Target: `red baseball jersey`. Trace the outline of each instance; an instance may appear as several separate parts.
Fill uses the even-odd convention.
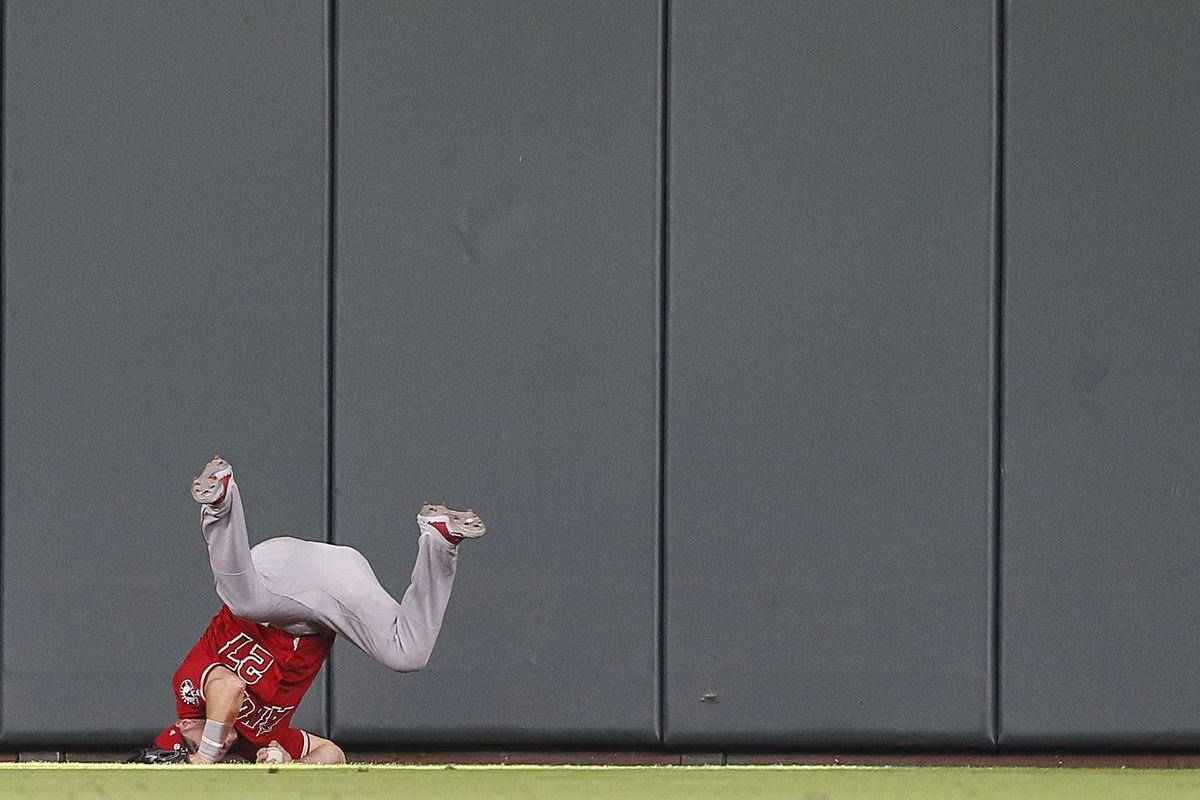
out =
[[[224,604],[174,675],[173,682],[179,719],[203,718],[205,706],[203,687],[209,672],[218,665],[236,673],[246,683],[246,696],[235,724],[239,738],[230,751],[253,762],[258,749],[274,738],[295,758],[303,758],[309,750],[308,734],[290,726],[293,714],[327,658],[335,637],[330,635],[292,636],[277,628],[250,622],[235,616]]]

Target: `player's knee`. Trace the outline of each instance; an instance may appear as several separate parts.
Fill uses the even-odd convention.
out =
[[[394,671],[402,673],[416,672],[424,668],[427,664],[431,655],[428,651],[418,653],[402,653],[391,659],[387,666]]]

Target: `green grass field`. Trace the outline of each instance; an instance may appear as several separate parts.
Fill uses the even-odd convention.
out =
[[[808,800],[956,800],[1040,799],[1169,800],[1200,797],[1200,770],[883,767],[549,767],[497,766],[423,767],[378,765],[337,767],[284,766],[152,767],[102,764],[7,764],[0,766],[0,799],[39,800],[43,798],[165,798],[184,800],[226,797],[290,800],[305,798],[360,800],[506,799],[627,798],[634,800],[698,800],[734,798]]]

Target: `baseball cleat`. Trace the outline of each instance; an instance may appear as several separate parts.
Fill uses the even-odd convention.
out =
[[[416,517],[422,534],[436,532],[455,545],[465,538],[479,538],[485,534],[485,526],[481,518],[470,509],[462,511],[451,509],[443,505],[426,503]]]
[[[194,479],[191,489],[193,498],[199,503],[209,505],[218,505],[224,501],[226,497],[229,483],[233,475],[233,467],[218,456],[214,456],[198,477]]]

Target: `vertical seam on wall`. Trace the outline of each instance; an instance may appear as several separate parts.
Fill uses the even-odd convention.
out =
[[[337,55],[336,0],[327,0],[327,101],[327,319],[326,323],[327,367],[327,460],[326,464],[327,522],[326,541],[334,543],[335,481],[335,460],[334,456],[335,416],[336,298],[336,143]],[[326,736],[332,735],[333,699],[332,691],[333,653],[331,649],[327,662],[325,681],[325,697]]]
[[[991,711],[991,734],[993,742],[998,745],[1001,740],[1002,661],[1001,638],[1002,614],[1002,539],[1004,466],[1003,457],[1004,369],[1003,357],[1005,268],[1005,148],[1006,0],[997,0],[995,8],[993,74],[994,88],[993,133],[993,233],[992,342],[993,346],[992,449],[993,458],[992,527],[992,641],[991,664],[992,678]]]
[[[6,210],[5,197],[7,186],[7,149],[6,145],[7,127],[6,85],[7,79],[7,0],[0,0],[0,732],[3,732],[3,599],[4,583],[3,574],[4,552],[4,491],[6,484],[4,449],[6,444],[5,427],[5,410],[4,398],[6,382],[6,327],[7,319],[5,303],[7,274],[5,256]]]
[[[5,252],[7,168],[7,106],[6,102],[7,64],[7,0],[0,0],[0,734],[3,730],[3,602],[4,582],[3,575],[4,553],[4,492],[6,485],[6,476],[4,471],[6,438],[4,397],[6,382],[6,284],[7,278]]]
[[[669,20],[670,0],[662,0],[660,7],[659,102],[659,231],[659,343],[658,472],[658,524],[657,528],[658,564],[656,609],[658,630],[657,673],[657,736],[660,743],[666,740],[666,541],[667,391],[668,387],[667,364],[669,249],[669,71],[670,36]]]

